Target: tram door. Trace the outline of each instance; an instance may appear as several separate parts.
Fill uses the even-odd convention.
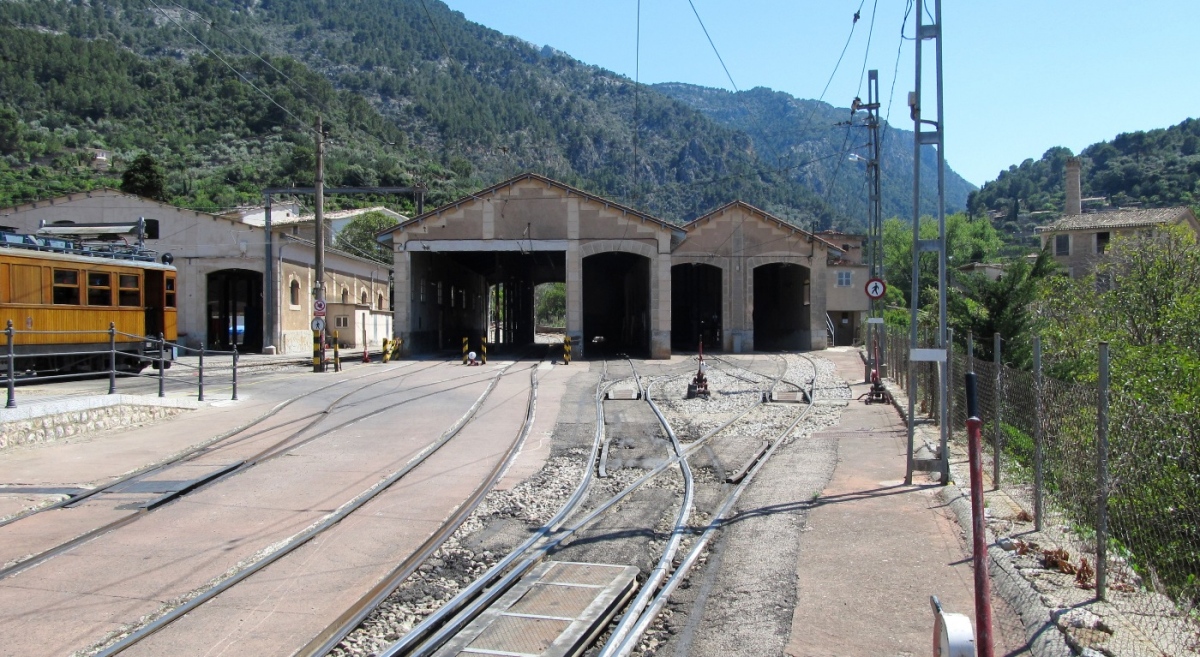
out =
[[[229,269],[210,273],[207,280],[208,344],[211,348],[219,350],[230,350],[236,345],[240,352],[259,352],[262,348],[263,309],[262,304],[262,274],[253,270]]]

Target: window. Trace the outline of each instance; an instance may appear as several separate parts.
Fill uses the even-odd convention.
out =
[[[290,284],[290,305],[295,306],[299,306],[300,302],[300,283],[296,280],[292,280]]]
[[[366,291],[361,292],[361,305],[368,305],[369,301],[368,300],[368,295]]]
[[[341,304],[345,304],[349,303],[349,294],[347,288],[343,287],[341,291]]]
[[[335,321],[334,328],[349,328],[349,316],[335,316]]]
[[[113,306],[112,273],[104,272],[89,271],[87,274],[87,297],[89,306]]]
[[[172,276],[168,276],[165,281],[165,307],[170,308],[176,308],[176,279]]]
[[[1096,253],[1101,254],[1105,253],[1110,240],[1110,232],[1098,232],[1096,235]]]
[[[121,307],[137,307],[142,306],[139,275],[134,274],[120,274],[118,277],[118,302]]]
[[[1055,236],[1055,256],[1070,256],[1070,236],[1065,234]]]
[[[850,287],[852,284],[852,271],[837,271],[837,287]]]
[[[384,298],[381,292],[380,294],[377,295],[377,302],[376,309],[384,309]]]
[[[53,274],[53,304],[76,305],[80,304],[79,274],[78,270],[54,269]]]

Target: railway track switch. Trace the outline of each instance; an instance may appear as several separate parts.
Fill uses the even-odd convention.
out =
[[[703,351],[703,341],[701,338],[699,345],[698,369],[693,381],[688,385],[687,392],[687,398],[692,399],[698,397],[703,397],[708,400],[710,393],[706,373],[707,366],[704,360]]]

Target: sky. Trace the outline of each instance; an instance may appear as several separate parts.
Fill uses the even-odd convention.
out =
[[[1200,23],[1200,3],[1193,0],[1144,0],[1136,3],[1101,0],[943,0],[943,64],[946,159],[952,169],[977,186],[996,178],[999,172],[1058,145],[1075,151],[1125,132],[1163,128],[1200,115],[1200,68],[1194,49]],[[883,112],[897,126],[913,129],[906,105],[908,92],[914,88],[914,10],[905,22],[906,0],[585,0],[443,0],[469,20],[540,46],[548,45],[579,60],[646,83],[681,82],[733,90],[761,86],[846,108],[857,95],[866,100],[864,69],[878,69]],[[935,96],[933,40],[923,45],[923,118],[931,119]],[[926,23],[933,23],[934,0],[926,0]]]

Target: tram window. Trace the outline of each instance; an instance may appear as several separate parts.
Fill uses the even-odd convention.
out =
[[[165,281],[165,307],[172,308],[176,308],[176,288],[175,284],[176,282],[174,277],[167,277]]]
[[[118,277],[118,302],[121,307],[137,307],[141,306],[140,280],[138,276],[133,274],[120,274]]]
[[[112,273],[104,272],[89,271],[87,274],[87,297],[89,306],[113,306]]]
[[[55,269],[53,273],[54,286],[53,295],[53,303],[63,305],[76,305],[80,304],[79,274],[78,270]]]

